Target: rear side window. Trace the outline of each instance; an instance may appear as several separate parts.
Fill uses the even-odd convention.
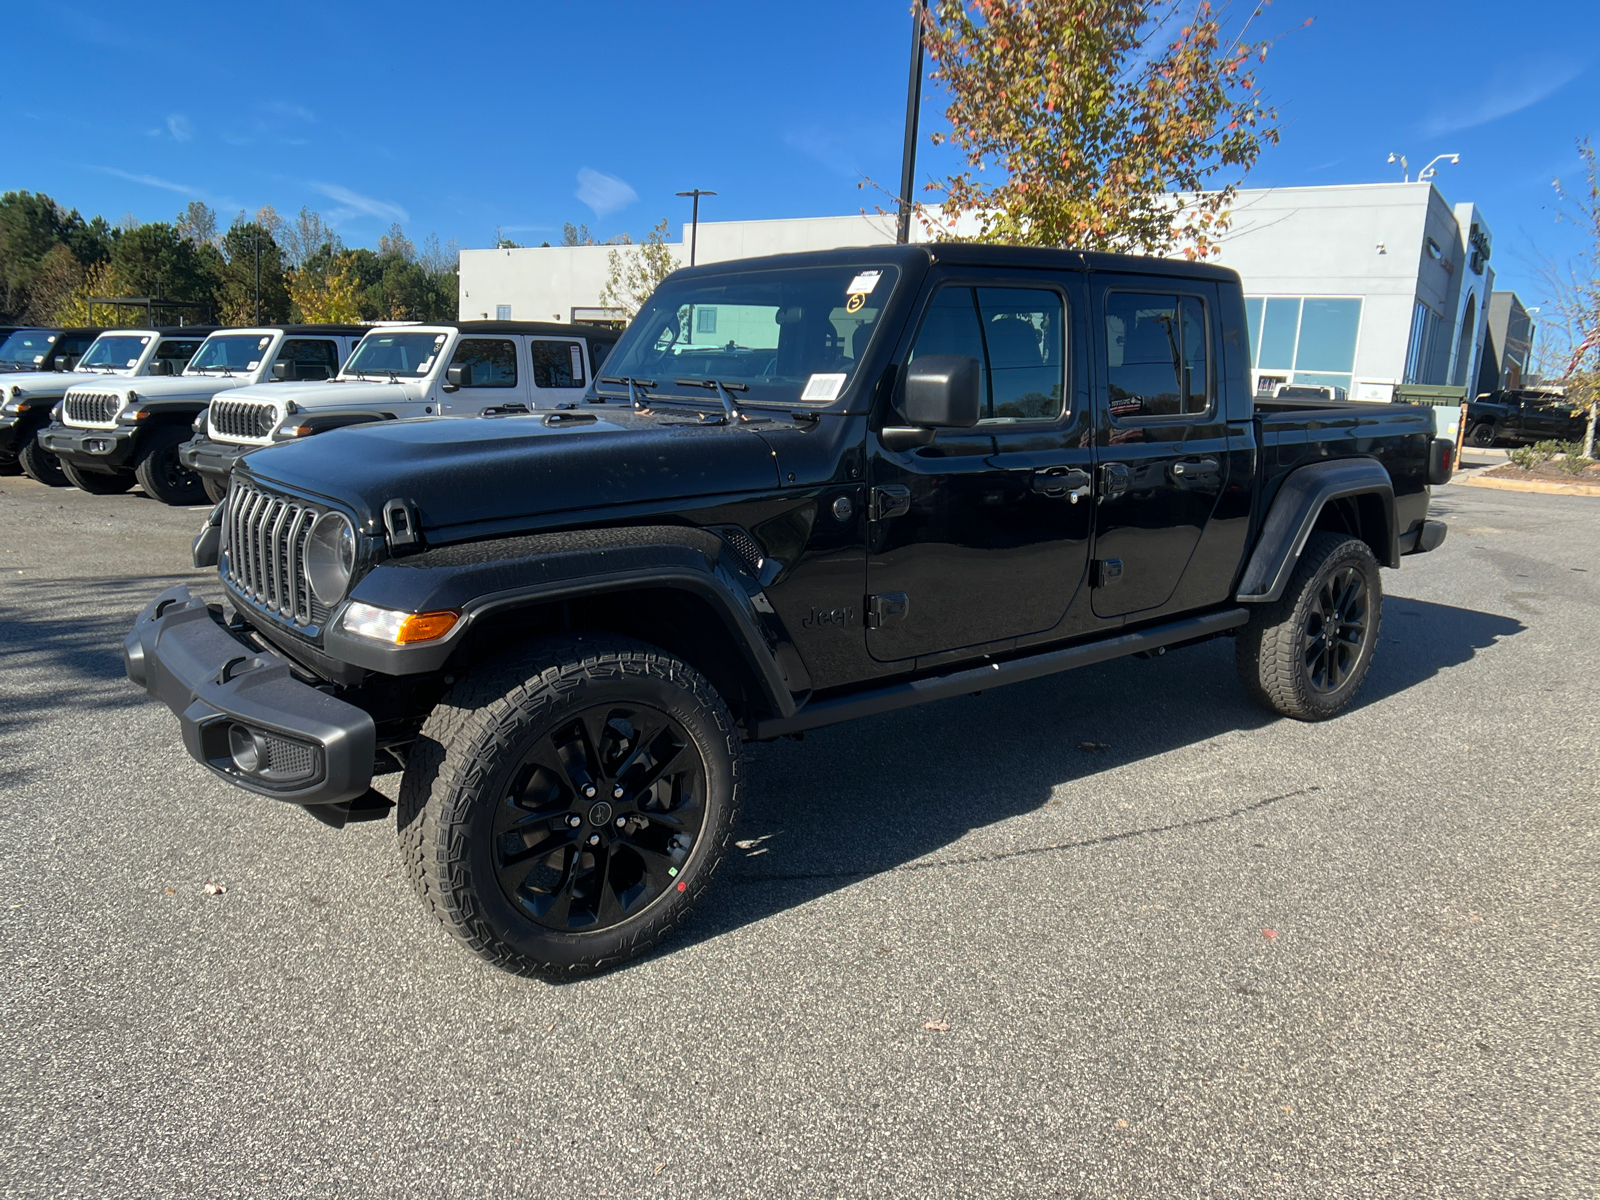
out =
[[[175,373],[180,372],[193,356],[201,343],[199,339],[164,339],[156,346],[155,357],[157,362],[171,361]]]
[[[582,344],[577,342],[535,341],[530,344],[534,384],[538,388],[582,387],[585,383]]]
[[[1111,415],[1121,420],[1165,418],[1205,413],[1209,405],[1209,361],[1205,304],[1197,297],[1115,292],[1106,295],[1106,328]]]
[[[451,361],[450,366],[471,366],[472,387],[514,387],[517,383],[517,368],[514,342],[510,340],[474,338],[460,340]]]
[[[591,342],[589,344],[589,352],[592,371],[597,373],[609,354],[614,344],[606,342]]]
[[[953,355],[976,358],[980,362],[984,405],[981,419],[993,421],[1054,420],[1064,412],[1064,304],[1058,292],[1035,288],[976,288],[945,285],[932,298],[912,350],[911,361],[930,355]]]
[[[328,380],[338,373],[339,363],[336,343],[327,339],[287,339],[280,351],[276,361],[293,364],[290,378],[297,380]]]

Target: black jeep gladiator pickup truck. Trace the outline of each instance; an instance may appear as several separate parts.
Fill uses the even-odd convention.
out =
[[[187,751],[220,777],[254,793],[304,805],[329,824],[384,816],[394,807],[371,780],[398,771],[398,835],[422,901],[471,949],[508,970],[563,978],[628,960],[682,922],[726,853],[742,798],[741,744],[1126,656],[1232,635],[1244,688],[1276,712],[1306,720],[1331,717],[1351,701],[1378,645],[1382,567],[1441,543],[1444,526],[1427,518],[1430,485],[1448,479],[1452,446],[1434,441],[1427,407],[1252,401],[1241,283],[1231,271],[1167,260],[1016,248],[941,245],[855,249],[697,266],[667,278],[626,331],[583,401],[548,413],[382,422],[262,450],[242,460],[194,547],[197,565],[217,565],[230,612],[174,586],[150,602],[125,642],[127,674],[177,713]]]

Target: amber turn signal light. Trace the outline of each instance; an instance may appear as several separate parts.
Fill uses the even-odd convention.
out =
[[[401,622],[395,638],[396,644],[407,644],[435,640],[447,634],[459,620],[459,614],[452,611],[435,612],[409,615]]]

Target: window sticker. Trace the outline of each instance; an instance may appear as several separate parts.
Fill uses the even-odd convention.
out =
[[[271,340],[270,336],[262,336],[258,342],[258,349],[264,349],[267,347]]]
[[[250,360],[247,365],[247,370],[255,370],[260,364],[261,360],[257,359],[258,360]]]
[[[847,290],[847,295],[868,295],[873,292],[881,277],[881,271],[874,270],[863,272],[854,277]]]
[[[417,368],[417,375],[423,375],[427,373],[434,361],[435,356],[431,355],[429,357],[421,361]]]
[[[140,339],[140,345],[143,346],[148,345],[150,341],[150,337],[144,337]]]
[[[799,399],[803,401],[826,402],[836,400],[846,379],[846,373],[827,373],[825,374],[811,374]]]
[[[574,380],[582,380],[584,376],[581,347],[576,344],[569,346],[571,365],[571,372]]]
[[[130,368],[135,367],[139,359],[135,358],[129,358],[126,362],[126,366]]]

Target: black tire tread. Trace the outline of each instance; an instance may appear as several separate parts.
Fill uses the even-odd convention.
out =
[[[122,473],[109,475],[94,471],[80,471],[70,462],[61,462],[61,469],[67,481],[80,490],[90,494],[107,496],[124,494],[134,486],[136,479],[132,473]]]
[[[150,497],[170,506],[187,506],[202,503],[207,495],[200,473],[184,468],[194,478],[188,486],[175,489],[168,485],[162,473],[159,460],[162,455],[189,440],[193,435],[189,428],[169,427],[150,431],[134,471],[138,484]]]
[[[648,644],[614,635],[551,637],[512,659],[480,666],[461,679],[432,711],[409,755],[397,805],[398,837],[407,873],[420,900],[446,930],[490,964],[513,973],[557,981],[582,977],[648,951],[685,922],[726,855],[743,798],[743,751],[737,728],[722,698],[701,675],[680,660]],[[705,867],[696,872],[682,901],[661,906],[622,953],[565,966],[533,963],[502,941],[471,903],[472,883],[464,869],[465,816],[481,785],[483,751],[511,740],[563,702],[580,681],[643,671],[687,689],[712,717],[726,745],[732,783],[730,811]]]
[[[71,486],[71,482],[62,470],[58,459],[38,445],[36,439],[30,438],[18,452],[18,464],[25,475],[36,482],[49,487],[62,487]]]
[[[1355,684],[1336,703],[1313,702],[1306,685],[1300,647],[1301,606],[1309,601],[1314,582],[1330,561],[1350,553],[1367,558],[1372,618],[1369,646],[1376,647],[1381,630],[1382,596],[1377,563],[1369,547],[1361,540],[1339,532],[1325,531],[1311,534],[1280,599],[1257,610],[1236,640],[1236,664],[1241,683],[1253,700],[1284,716],[1305,721],[1324,720],[1345,709],[1359,691],[1366,672],[1364,668]]]

